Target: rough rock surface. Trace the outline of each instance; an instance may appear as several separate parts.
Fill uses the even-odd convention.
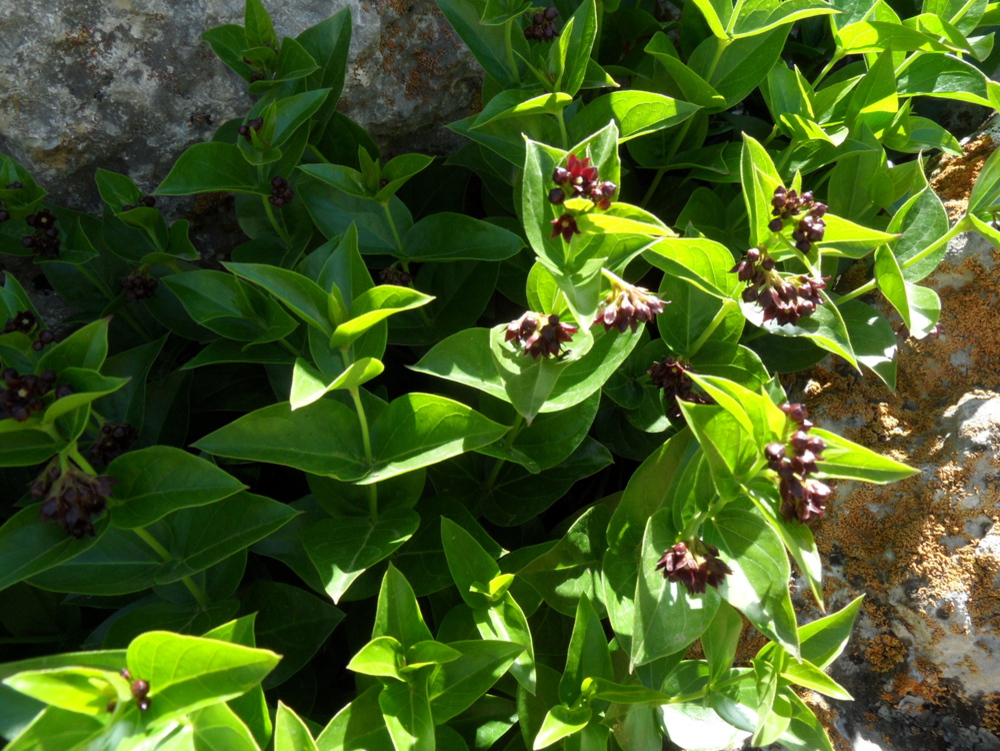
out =
[[[841,482],[827,516],[814,530],[826,563],[824,594],[829,607],[840,608],[861,593],[867,596],[846,654],[831,667],[832,675],[855,695],[854,703],[827,701],[814,695],[807,698],[828,725],[837,750],[995,751],[1000,748],[1000,370],[1000,326],[995,322],[1000,299],[1000,253],[977,235],[964,235],[952,242],[943,266],[925,282],[941,294],[943,334],[937,339],[900,341],[898,387],[895,395],[870,374],[861,379],[842,362],[828,361],[789,384],[821,425],[921,470],[920,475],[886,487]],[[798,599],[805,605],[812,601],[803,583]]]
[[[61,205],[92,211],[100,206],[93,178],[97,166],[130,174],[145,190],[153,189],[187,145],[208,139],[219,124],[243,114],[253,104],[244,81],[226,68],[200,36],[209,26],[242,22],[242,3],[231,0],[17,0],[0,5],[0,149],[23,162]],[[279,36],[295,34],[349,5],[354,21],[350,61],[341,109],[365,127],[390,152],[413,150],[445,152],[456,142],[441,126],[467,115],[482,79],[478,65],[431,0],[268,0]]]

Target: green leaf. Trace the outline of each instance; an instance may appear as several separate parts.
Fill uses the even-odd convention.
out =
[[[787,687],[783,687],[780,691],[780,695],[791,704],[791,720],[787,730],[779,739],[782,746],[793,751],[835,751],[825,729],[813,712],[804,702]]]
[[[245,7],[244,26],[248,45],[252,47],[265,47],[278,48],[278,38],[269,15],[261,0],[245,0]]]
[[[720,598],[717,591],[710,586],[703,595],[690,595],[682,584],[665,580],[660,571],[655,568],[656,561],[678,541],[678,533],[671,522],[672,510],[668,508],[657,511],[651,516],[647,524],[639,558],[641,562],[635,594],[635,620],[632,633],[631,663],[637,667],[657,659],[683,651],[709,627],[719,606]]]
[[[611,121],[616,123],[619,133],[619,143],[679,124],[689,119],[701,106],[650,92],[632,90],[611,92],[594,100],[575,115],[569,126],[570,137],[576,141],[582,141]]]
[[[881,53],[853,90],[848,101],[846,116],[846,125],[852,131],[856,131],[860,123],[864,123],[879,138],[892,121],[899,107],[897,93],[892,51],[888,49]]]
[[[583,596],[596,605],[598,610],[603,613],[604,590],[601,573],[601,562],[607,547],[605,534],[610,517],[608,507],[601,504],[587,510],[577,519],[559,542],[548,551],[517,572],[518,578],[526,581],[534,587],[548,605],[564,615],[572,616],[577,613],[577,604]]]
[[[393,745],[383,719],[378,700],[382,686],[374,686],[360,694],[334,717],[316,740],[319,751],[393,751]]]
[[[863,597],[859,596],[841,610],[812,622],[799,629],[802,657],[821,669],[827,668],[842,652],[850,637]]]
[[[461,654],[457,659],[441,665],[431,674],[428,691],[435,724],[441,724],[451,720],[464,712],[475,704],[481,704],[481,697],[504,674],[524,648],[520,645],[502,641],[452,641],[448,646]]]
[[[507,432],[508,427],[495,423],[474,410],[458,402],[431,394],[409,393],[394,400],[375,421],[371,431],[373,462],[371,473],[362,480],[365,484],[376,482],[422,467],[428,466],[495,441]]]
[[[741,482],[747,480],[760,452],[753,437],[739,420],[720,406],[695,404],[678,400],[678,404],[688,424],[699,440],[706,458],[716,490],[724,500],[732,500],[740,491]]]
[[[1000,157],[995,150],[986,160],[979,172],[968,200],[967,214],[974,215],[983,214],[1000,205]]]
[[[712,0],[694,0],[694,4],[700,12],[712,34],[720,40],[728,40],[728,34],[725,26],[732,14],[732,10],[728,8],[728,2],[717,9]],[[721,18],[719,10],[727,11],[725,19]]]
[[[476,388],[496,398],[507,401],[504,385],[494,363],[490,343],[490,330],[485,328],[470,328],[452,335],[439,342],[414,365],[409,366],[411,370],[432,375]]]
[[[155,583],[155,575],[162,565],[162,559],[145,543],[133,534],[103,523],[98,527],[99,535],[96,541],[89,539],[82,544],[83,551],[60,561],[61,565],[51,569],[47,566],[41,573],[33,575],[30,584],[45,590],[78,594],[117,595],[141,591],[150,587]],[[25,509],[34,513],[37,519],[37,511]]]
[[[701,637],[701,644],[710,668],[710,684],[714,684],[727,674],[732,667],[735,659],[739,640],[743,630],[743,622],[738,611],[727,603],[722,603],[715,617]]]
[[[614,679],[614,673],[607,641],[599,616],[585,594],[579,600],[572,634],[566,659],[566,667],[559,685],[559,699],[565,706],[573,706],[581,695],[584,680],[590,678]]]
[[[799,645],[795,616],[787,585],[791,573],[782,541],[766,522],[754,512],[749,502],[741,500],[728,505],[710,521],[706,522],[703,534],[706,542],[719,548],[723,558],[733,571],[718,588],[720,596],[743,613],[757,629],[781,645],[792,655],[799,655]]]
[[[823,301],[811,315],[802,318],[795,324],[777,325],[773,319],[763,323],[763,309],[755,304],[741,303],[742,312],[752,324],[759,326],[769,333],[784,337],[802,336],[811,340],[818,346],[843,358],[856,368],[857,364],[846,326],[838,308],[824,291],[819,293]]]
[[[95,523],[95,536],[78,539],[70,536],[59,525],[42,519],[37,503],[21,510],[5,521],[0,528],[0,591],[22,580],[39,574],[77,556],[93,546],[108,527],[107,515]]]
[[[355,580],[366,570],[393,553],[416,532],[421,518],[413,511],[401,508],[394,508],[382,511],[374,522],[365,517],[341,517],[323,520],[310,526],[306,531],[302,543],[319,574],[327,593],[336,604]]]
[[[400,671],[404,658],[404,651],[399,641],[389,635],[372,639],[353,657],[347,665],[347,669],[359,673],[379,677],[388,677],[403,680]]]
[[[433,161],[433,157],[420,154],[412,153],[396,156],[386,163],[381,172],[381,179],[387,181],[385,185],[379,188],[374,198],[378,201],[385,203],[411,178],[429,166]]]
[[[897,77],[896,85],[900,98],[919,95],[967,102],[993,108],[996,102],[996,84],[970,63],[948,54],[929,54],[915,57],[914,61]]]
[[[686,100],[702,107],[715,110],[725,107],[726,99],[682,61],[669,37],[661,31],[657,31],[644,50],[662,63]]]
[[[219,641],[152,630],[134,639],[127,649],[127,666],[133,676],[149,682],[152,704],[146,715],[147,722],[164,722],[205,706],[237,697],[256,685],[277,665],[280,657],[272,652]]]
[[[194,321],[227,338],[241,341],[261,343],[282,339],[294,330],[297,324],[278,304],[255,288],[241,281],[235,276],[218,271],[205,269],[189,271],[162,278],[168,289],[178,297],[185,309]]]
[[[282,661],[264,680],[263,687],[269,689],[282,684],[309,663],[344,617],[345,613],[300,587],[260,579],[241,591],[240,613],[255,613],[256,645],[273,651],[282,655]]]
[[[438,0],[438,5],[452,27],[463,41],[489,76],[503,86],[513,84],[518,76],[508,67],[505,46],[505,35],[503,26],[491,26],[480,23],[486,6],[484,0]],[[523,44],[522,48],[527,50],[527,45]]]
[[[841,307],[841,313],[850,336],[853,348],[858,362],[872,370],[893,392],[896,386],[897,358],[897,336],[888,321],[872,307],[858,300],[852,300]]]
[[[161,585],[174,582],[208,568],[271,534],[295,517],[299,513],[286,505],[255,494],[241,492],[226,499],[202,506],[184,509],[169,516],[163,522],[173,560],[165,563],[156,575],[156,583]]]
[[[330,340],[330,347],[343,347],[349,345],[370,328],[393,314],[423,306],[430,302],[433,298],[410,288],[387,285],[380,285],[363,292],[350,305],[350,319],[336,328]]]
[[[461,653],[447,645],[433,640],[419,642],[406,650],[406,666],[403,670],[409,674],[424,667],[441,665],[449,663],[461,657]]]
[[[462,527],[445,517],[441,517],[441,538],[449,569],[463,599],[471,608],[481,608],[490,606],[490,598],[473,589],[474,584],[482,588],[500,574],[500,569],[491,555],[485,551],[476,539]]]
[[[825,478],[858,480],[871,483],[884,484],[900,481],[921,471],[878,454],[829,431],[813,428],[814,434],[828,444],[818,465],[820,476]]]
[[[556,84],[556,88],[572,96],[576,95],[582,86],[585,79],[593,45],[595,41],[598,26],[596,4],[594,0],[584,0],[576,9],[564,28],[559,41],[560,49],[566,49],[562,71]]]
[[[319,89],[304,92],[275,102],[276,113],[274,134],[269,143],[272,149],[278,148],[287,142],[299,127],[303,125],[323,104],[330,92],[330,89]]]
[[[275,463],[346,481],[358,480],[370,471],[364,462],[364,449],[357,417],[347,406],[330,399],[321,399],[307,407],[292,411],[288,403],[280,403],[257,410],[200,439],[194,446],[211,454],[228,458]]]
[[[108,505],[114,525],[122,529],[144,527],[179,509],[210,504],[231,496],[244,489],[243,484],[215,465],[183,450],[167,446],[153,446],[148,448],[124,453],[110,464],[106,473],[118,481]]]
[[[910,199],[898,210],[890,223],[888,230],[900,235],[893,249],[906,281],[913,283],[918,282],[934,271],[943,259],[947,250],[947,243],[942,243],[940,248],[919,261],[914,261],[915,257],[946,234],[950,227],[947,213],[939,197],[930,187],[926,187]]]
[[[99,720],[55,707],[48,707],[21,733],[4,748],[13,751],[62,751],[66,749],[83,747],[86,743],[91,742],[102,734],[106,726]]]
[[[154,192],[158,195],[189,195],[199,193],[226,191],[266,195],[270,194],[270,186],[263,185],[257,178],[256,170],[244,159],[238,146],[221,142],[208,142],[190,146],[177,160],[167,176]]]
[[[791,24],[784,24],[769,31],[748,37],[736,39],[727,45],[720,53],[717,48],[723,43],[716,39],[708,40],[700,50],[704,55],[692,55],[688,61],[699,75],[704,75],[715,90],[725,98],[726,106],[733,107],[747,97],[766,77],[768,72],[780,58],[787,37],[791,28]],[[714,75],[710,73],[712,56],[717,54],[719,58],[714,70]]]
[[[584,729],[592,718],[593,710],[586,706],[574,709],[561,705],[555,705],[547,714],[535,738],[532,748],[537,751],[548,747]]]
[[[93,716],[106,715],[109,701],[128,697],[125,685],[116,672],[88,667],[65,667],[44,670],[24,671],[5,679],[3,683],[22,694],[32,697],[49,705],[79,714]]]
[[[384,372],[384,365],[379,359],[364,357],[353,363],[332,381],[328,383],[318,371],[301,358],[297,358],[294,365],[290,398],[290,406],[293,411],[313,403],[331,391],[339,389],[349,390],[356,389]]]
[[[259,747],[249,729],[235,712],[226,704],[213,704],[199,710],[191,715],[193,730],[192,736],[195,748],[222,749],[229,751],[259,751]],[[308,746],[303,745],[296,748],[308,749]]]
[[[242,278],[262,286],[307,323],[328,335],[334,330],[328,314],[328,296],[319,285],[302,275],[292,271],[264,264],[230,263],[223,264],[228,270]]]
[[[798,685],[839,700],[848,701],[854,700],[849,692],[811,663],[803,659],[803,662],[787,661],[781,673],[783,677]]]
[[[244,28],[236,24],[226,24],[206,30],[201,36],[201,40],[208,42],[218,57],[228,66],[249,82],[252,72],[252,68],[242,61],[243,51],[249,47]]]
[[[828,213],[823,217],[827,224],[826,235],[822,243],[823,251],[835,251],[830,255],[841,255],[852,258],[866,256],[871,249],[883,243],[890,243],[898,239],[896,235],[879,231],[853,223],[836,215]]]
[[[745,133],[741,158],[741,181],[744,187],[744,199],[749,217],[750,245],[756,247],[770,237],[771,233],[767,226],[771,219],[771,202],[775,188],[784,184],[764,146]]]
[[[54,345],[40,358],[37,369],[40,373],[50,368],[58,373],[67,368],[73,367],[100,370],[108,351],[108,327],[110,319],[104,318],[93,322],[79,329],[62,341]]]
[[[838,13],[837,9],[823,0],[787,0],[776,5],[761,4],[756,6],[743,4],[740,14],[732,28],[732,38],[737,39],[761,34],[774,28],[807,18]]]
[[[534,693],[537,679],[532,635],[525,615],[509,591],[504,593],[501,599],[491,604],[489,608],[474,610],[474,616],[477,628],[482,638],[509,642],[523,647],[524,651],[518,655],[510,668],[510,672],[521,686],[530,693]]]
[[[121,389],[127,383],[127,379],[106,377],[96,371],[82,368],[64,368],[58,375],[58,384],[70,387],[74,393],[55,399],[45,410],[42,420],[42,425],[50,425],[61,417],[102,397]]]
[[[415,596],[411,587],[405,578],[391,563],[383,579],[378,599],[378,605],[372,637],[391,636],[398,640],[405,650],[417,643],[433,639],[432,635],[425,623]]]
[[[384,687],[379,697],[379,704],[396,751],[435,751],[435,738],[434,723],[427,691],[427,676],[418,676],[411,683],[390,682]]]
[[[403,236],[400,256],[408,261],[447,261],[468,260],[501,261],[517,254],[524,245],[520,237],[514,233],[485,221],[462,214],[450,212],[438,212],[427,216],[415,223]]]

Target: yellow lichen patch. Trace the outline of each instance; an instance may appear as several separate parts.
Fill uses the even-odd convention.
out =
[[[874,670],[879,673],[890,672],[898,665],[905,661],[907,654],[906,646],[895,636],[891,634],[881,634],[874,637],[870,642],[865,652],[865,657]]]
[[[970,193],[981,168],[986,159],[993,150],[993,140],[987,133],[965,145],[962,157],[943,156],[931,178],[931,185],[942,199],[951,219],[956,220],[964,213]]]

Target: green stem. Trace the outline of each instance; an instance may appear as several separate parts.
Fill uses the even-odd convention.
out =
[[[144,528],[140,527],[131,530],[161,557],[165,564],[176,560],[170,552]],[[207,596],[204,590],[199,587],[190,577],[184,577],[180,580],[186,587],[192,595],[199,606],[203,611],[207,610],[209,604]]]
[[[686,355],[687,359],[694,357],[701,347],[706,343],[713,333],[728,314],[730,307],[728,304],[724,304],[716,314],[702,333],[688,349]]]
[[[383,209],[393,235],[397,247],[397,251],[401,253],[403,248],[400,236],[394,220],[391,213],[388,202],[382,204]]]
[[[272,226],[287,247],[291,247],[291,239],[287,231],[280,225],[271,205],[266,196],[260,196],[268,218]]]
[[[309,144],[308,148],[311,154],[318,159],[321,163],[330,163],[328,159],[321,153],[315,145]]]
[[[835,54],[821,71],[816,80],[812,83],[812,87],[814,90],[818,87],[820,83],[838,62],[842,59],[843,55],[841,54]]]
[[[366,461],[370,467],[374,464],[368,422],[358,388],[351,388],[349,392],[356,408],[361,428],[363,445]],[[371,523],[375,524],[378,518],[378,504],[377,487],[375,483],[370,483],[368,487],[369,500],[369,511]]]
[[[509,449],[517,435],[524,425],[524,419],[522,415],[518,414],[514,423],[511,427],[506,436],[502,445],[504,449]],[[497,459],[487,480],[488,487],[492,488],[506,460],[502,459]]]
[[[569,147],[569,137],[564,118],[563,110],[561,108],[556,111],[556,117],[559,124],[561,137],[562,146],[563,150],[567,150]]]
[[[505,24],[505,44],[508,63],[510,67],[517,85],[520,86],[521,82],[520,74],[513,51],[512,40],[512,28],[515,24],[515,18],[510,18]]]
[[[677,136],[672,143],[666,159],[666,166],[659,169],[642,200],[639,205],[643,208],[648,204],[664,175],[668,170],[673,159],[676,155],[681,145],[689,130],[693,118],[688,118],[683,124]]]
[[[369,467],[374,465],[370,436],[369,425],[360,394],[359,388],[348,389],[352,399],[358,416],[362,435],[363,448],[366,461]],[[378,519],[378,496],[376,482],[368,485],[370,521],[373,525]],[[345,368],[350,367],[351,363],[348,347],[342,347],[341,352]]]

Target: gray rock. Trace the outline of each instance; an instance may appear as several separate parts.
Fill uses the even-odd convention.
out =
[[[208,139],[219,124],[246,113],[253,101],[242,78],[229,71],[200,37],[207,28],[226,23],[242,23],[242,2],[215,0],[22,0],[0,3],[0,150],[24,163],[63,206],[92,211],[100,205],[93,177],[98,166],[131,175],[143,189],[152,190],[186,146]],[[350,4],[354,25],[346,87],[340,109],[366,127],[387,151],[417,150],[445,153],[458,142],[442,125],[467,115],[483,77],[477,63],[437,9],[434,0],[380,0],[370,3],[359,0],[268,0],[279,35],[295,35]]]

